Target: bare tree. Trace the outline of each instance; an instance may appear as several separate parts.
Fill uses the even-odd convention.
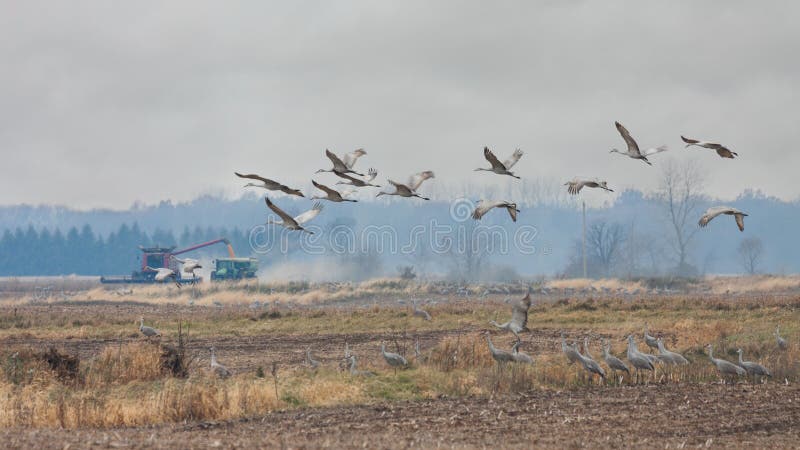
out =
[[[681,163],[671,160],[664,164],[660,186],[657,195],[662,204],[668,220],[670,236],[667,240],[677,261],[677,272],[682,275],[692,272],[688,263],[690,245],[698,229],[695,222],[700,210],[700,205],[703,200],[702,190],[704,182],[704,178],[696,162],[690,161]]]
[[[599,265],[598,272],[607,277],[616,262],[617,256],[625,239],[625,234],[623,226],[617,223],[609,224],[604,221],[596,221],[590,225],[587,234],[587,243],[589,255],[594,263]]]
[[[745,271],[749,274],[755,274],[764,251],[763,244],[760,238],[756,237],[750,237],[742,240],[738,247],[738,253],[740,258],[740,262]]]

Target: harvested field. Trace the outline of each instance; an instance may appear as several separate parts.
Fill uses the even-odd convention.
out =
[[[0,302],[0,412],[3,437],[10,447],[82,447],[86,445],[160,448],[189,447],[382,447],[550,447],[613,446],[662,447],[797,445],[800,429],[800,350],[797,345],[800,297],[792,294],[694,295],[618,295],[612,292],[536,294],[527,332],[521,334],[522,349],[535,359],[534,366],[496,366],[480,333],[491,328],[495,345],[507,350],[515,340],[512,334],[488,326],[489,320],[505,321],[511,315],[507,298],[519,298],[519,293],[478,295],[429,294],[421,304],[434,317],[430,322],[412,315],[408,302],[396,296],[306,305],[284,302],[252,307],[245,302],[214,305],[151,301],[152,287],[141,298],[134,294],[98,298],[95,290],[63,300]],[[625,336],[635,334],[641,350],[643,323],[671,349],[686,355],[691,364],[678,368],[660,366],[637,384],[631,377],[589,380],[577,365],[568,365],[560,349],[560,333],[564,332],[569,343],[589,338],[592,353],[599,359],[601,339],[608,339],[615,355],[625,359]],[[716,356],[735,362],[737,349],[771,369],[773,376],[764,383],[742,378],[734,385],[722,385],[702,346],[713,342]],[[381,342],[410,359],[411,367],[396,373],[386,365],[379,351]],[[186,376],[175,376],[158,367],[166,349],[182,357]],[[374,377],[351,377],[343,361],[345,345],[358,357],[358,368],[376,373]],[[228,380],[216,379],[209,369],[209,347],[233,374]],[[65,379],[46,358],[62,358],[79,364]],[[138,318],[161,331],[162,337],[146,339],[138,331]],[[778,350],[773,333],[777,325],[791,344],[788,350]],[[314,371],[304,362],[307,347],[322,366]],[[421,354],[415,356],[414,343],[419,342]]]
[[[736,386],[690,384],[681,386],[661,386],[581,389],[570,391],[534,391],[522,395],[487,398],[441,399],[282,411],[235,421],[193,423],[141,428],[117,428],[98,430],[36,430],[13,428],[0,431],[0,436],[9,448],[81,448],[89,446],[104,448],[231,448],[311,448],[316,447],[349,448],[479,448],[489,447],[520,448],[634,447],[651,448],[766,447],[783,448],[796,447],[800,439],[800,389],[799,385]]]

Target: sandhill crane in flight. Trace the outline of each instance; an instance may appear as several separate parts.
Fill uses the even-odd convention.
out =
[[[312,184],[318,189],[326,193],[326,196],[312,196],[311,199],[322,199],[327,200],[333,202],[357,202],[357,200],[344,198],[341,193],[324,185],[312,180]]]
[[[734,159],[738,154],[721,145],[720,144],[706,141],[701,141],[693,139],[687,138],[681,135],[681,139],[686,143],[686,148],[691,146],[695,146],[702,147],[710,149],[715,150],[720,157],[725,158]]]
[[[739,361],[739,366],[745,369],[748,375],[752,375],[755,381],[756,377],[764,376],[771,377],[772,376],[769,370],[763,366],[757,363],[743,360],[743,352],[741,348],[737,350]]]
[[[264,178],[256,174],[241,174],[237,172],[234,172],[237,177],[261,181],[261,183],[248,183],[243,186],[246,187],[257,187],[269,190],[277,191],[281,191],[287,194],[303,197],[305,196],[299,190],[290,188],[287,186],[270,179]]]
[[[416,191],[426,179],[435,178],[433,171],[424,171],[411,176],[406,184],[402,184],[389,179],[388,182],[395,187],[395,192],[380,192],[375,196],[388,195],[395,195],[403,197],[417,197],[426,200],[431,200],[427,197],[424,197],[418,194]]]
[[[160,282],[165,282],[168,278],[173,280],[179,289],[182,286],[180,281],[176,272],[171,269],[167,268],[153,268],[149,266],[145,266],[144,271],[153,271],[157,272],[154,278],[155,281]]]
[[[623,152],[613,147],[610,153],[619,153],[628,156],[629,158],[642,160],[649,165],[652,165],[647,158],[648,153],[649,154],[659,153],[651,150],[658,150],[662,147],[655,149],[649,149],[644,152],[641,152],[639,147],[626,128],[618,122],[614,122],[618,131],[626,143],[627,147],[627,151]]]
[[[202,266],[198,260],[190,258],[181,259],[173,256],[172,258],[176,261],[182,264],[181,270],[186,273],[191,274],[194,278],[195,274],[194,270],[202,268]]]
[[[350,185],[358,187],[368,187],[366,186],[380,187],[380,185],[370,183],[377,177],[378,173],[374,168],[370,168],[367,173],[368,175],[366,179],[362,180],[340,172],[334,170],[334,174],[348,181],[339,181],[336,183],[337,185],[341,184]]]
[[[517,221],[517,213],[521,212],[517,208],[517,204],[504,201],[493,201],[481,200],[478,204],[473,212],[472,217],[477,220],[479,220],[489,211],[494,208],[505,208],[508,212],[513,222]]]
[[[493,320],[490,321],[490,324],[498,328],[510,331],[519,339],[518,333],[525,331],[527,331],[528,311],[531,305],[531,290],[529,286],[526,296],[512,304],[512,318],[507,322],[500,324]]]
[[[578,194],[583,187],[592,188],[600,188],[609,192],[615,192],[608,187],[606,181],[594,180],[585,180],[577,178],[571,180],[563,185],[568,186],[568,193],[574,195]]]
[[[516,149],[510,158],[501,163],[494,154],[488,147],[484,147],[484,157],[491,164],[492,168],[478,168],[474,171],[489,171],[497,174],[510,176],[519,179],[521,179],[510,170],[519,160],[524,154],[520,149]]]
[[[723,378],[728,377],[732,382],[735,376],[742,376],[746,374],[746,370],[726,360],[718,359],[713,357],[713,345],[709,344],[707,346],[709,357],[711,361],[715,366],[720,374]]]
[[[140,325],[139,329],[142,334],[146,337],[148,338],[156,336],[160,337],[161,335],[160,331],[154,328],[148,326],[144,326],[143,321],[143,317],[140,317]]]
[[[282,226],[290,230],[298,230],[313,234],[313,232],[305,229],[302,225],[308,222],[317,216],[323,208],[322,204],[318,202],[313,205],[313,208],[293,218],[286,213],[269,200],[269,198],[265,197],[265,201],[267,206],[283,220],[278,222],[268,219],[267,224],[273,224]]]
[[[341,159],[348,168],[352,169],[355,164],[360,157],[366,155],[367,153],[363,148],[359,148],[355,150],[344,155],[345,156]]]
[[[719,206],[715,207],[712,207],[707,210],[698,222],[700,227],[706,227],[710,221],[716,217],[723,214],[728,215],[734,215],[736,223],[740,231],[744,232],[744,218],[747,214],[735,208],[727,206]]]
[[[212,370],[214,374],[221,378],[228,378],[230,375],[230,371],[223,365],[217,362],[215,352],[215,348],[211,346],[210,350],[211,356],[211,361],[210,365]]]
[[[776,338],[776,342],[780,350],[786,350],[788,346],[787,341],[783,338],[780,336],[778,327],[776,327],[774,334]]]
[[[316,173],[328,172],[351,173],[361,176],[363,176],[363,174],[356,172],[331,151],[326,148],[325,154],[331,161],[333,165],[332,169],[327,170],[323,169],[319,169]],[[351,165],[355,163],[355,160],[359,157],[355,157],[352,161]]]

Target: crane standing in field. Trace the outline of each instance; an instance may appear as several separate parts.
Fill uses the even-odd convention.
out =
[[[512,304],[512,318],[507,322],[500,324],[493,320],[490,321],[490,324],[498,328],[510,331],[519,339],[518,333],[525,331],[527,331],[528,312],[531,305],[531,289],[529,286],[526,296],[518,301]]]
[[[349,371],[351,376],[358,376],[371,377],[376,375],[374,372],[366,370],[361,370],[357,369],[357,361],[356,356],[351,354],[346,357],[346,360],[349,361]]]
[[[757,363],[743,360],[743,352],[741,348],[737,350],[739,361],[739,366],[745,369],[748,374],[753,376],[753,382],[756,382],[758,377],[766,376],[767,377],[772,377],[771,373],[768,369],[761,365]]]
[[[616,371],[622,371],[628,374],[630,374],[628,367],[619,359],[610,353],[610,345],[607,340],[603,342],[602,350],[603,352],[603,358],[605,362],[609,367],[612,371],[615,381],[618,385],[622,377],[618,379],[616,375]]]
[[[501,163],[494,154],[488,147],[484,147],[484,157],[491,164],[492,168],[478,168],[474,171],[489,171],[497,174],[510,176],[519,179],[521,178],[509,170],[519,161],[523,154],[523,153],[520,149],[516,149],[509,159]]]
[[[385,347],[385,343],[381,341],[381,351],[382,355],[387,363],[395,370],[395,376],[398,367],[404,368],[408,366],[408,362],[404,357],[397,353],[390,352],[386,352]]]
[[[157,337],[161,337],[161,332],[154,328],[148,326],[144,326],[143,317],[140,317],[140,323],[139,330],[146,338]]]
[[[643,334],[644,340],[646,345],[649,347],[654,350],[658,350],[657,338],[653,336],[650,335],[648,331],[648,324],[645,322]]]
[[[223,365],[217,362],[215,352],[215,348],[211,346],[210,350],[211,354],[211,360],[210,365],[213,372],[219,377],[224,379],[230,377],[230,371]]]
[[[533,359],[527,354],[518,350],[521,344],[521,340],[517,340],[512,346],[512,353],[511,351],[512,359],[516,362],[526,364],[533,364]]]
[[[311,354],[311,348],[309,345],[306,349],[306,362],[311,368],[315,370],[319,367],[320,363],[320,362],[314,359],[313,358]]]
[[[416,298],[412,300],[413,315],[417,317],[420,317],[427,321],[431,321],[431,317],[430,314],[426,311],[418,307]]]
[[[709,344],[707,347],[710,361],[714,364],[719,373],[723,378],[723,380],[730,379],[732,385],[733,384],[735,377],[746,375],[745,369],[725,360],[714,358],[713,353],[713,345]]]
[[[654,372],[655,368],[654,363],[644,354],[638,351],[638,349],[635,343],[633,335],[629,335],[628,338],[627,359],[636,370],[636,374],[637,382],[639,382],[641,375],[641,370],[648,370]]]
[[[486,330],[485,334],[489,350],[491,354],[493,359],[500,364],[515,361],[511,353],[501,349],[496,348],[491,341],[490,332]]]
[[[776,338],[776,342],[779,349],[784,350],[788,349],[788,345],[786,340],[780,336],[779,329],[777,326],[774,334]]]
[[[599,365],[591,356],[589,352],[588,337],[584,337],[584,354],[578,353],[581,363],[583,367],[589,374],[589,381],[591,385],[591,383],[595,374],[599,375],[602,380],[605,381],[605,371]]]

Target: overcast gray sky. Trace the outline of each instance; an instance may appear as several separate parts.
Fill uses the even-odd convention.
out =
[[[368,152],[358,167],[377,167],[381,176],[404,179],[412,171],[435,170],[438,183],[462,182],[470,178],[498,181],[490,174],[471,171],[485,164],[481,149],[489,144],[502,160],[518,145],[526,152],[516,171],[525,178],[597,175],[616,187],[656,188],[660,154],[652,168],[607,151],[624,145],[612,123],[623,122],[643,147],[669,144],[674,158],[696,160],[707,172],[707,191],[714,196],[732,198],[749,187],[786,199],[798,198],[800,73],[800,2],[568,2],[210,2],[188,1],[76,2],[0,1],[0,204],[53,203],[83,208],[102,206],[125,209],[134,201],[187,200],[206,192],[237,192],[242,184],[231,172],[254,171],[289,184],[306,185],[315,169],[330,167],[323,154],[326,147],[340,153],[364,146]],[[720,159],[710,151],[684,150],[679,134],[722,142],[741,155],[734,161]]]

